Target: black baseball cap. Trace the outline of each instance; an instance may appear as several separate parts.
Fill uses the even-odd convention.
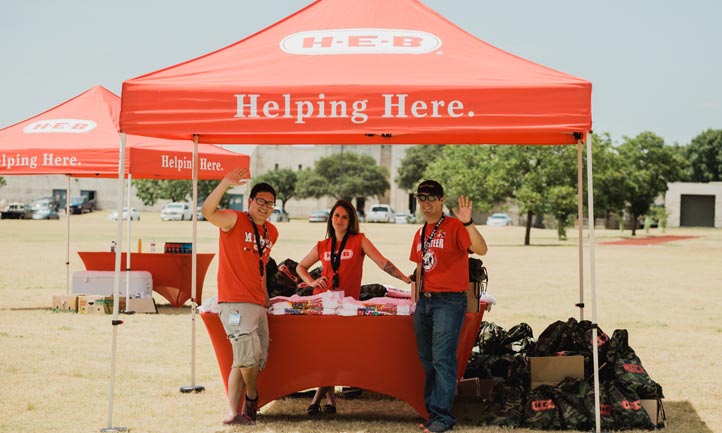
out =
[[[443,187],[437,181],[431,180],[425,180],[418,185],[417,191],[416,195],[423,194],[434,195],[440,197],[444,197]]]

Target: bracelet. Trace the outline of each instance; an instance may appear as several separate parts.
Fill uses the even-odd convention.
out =
[[[463,226],[469,226],[473,224],[473,219],[465,223],[463,223]]]

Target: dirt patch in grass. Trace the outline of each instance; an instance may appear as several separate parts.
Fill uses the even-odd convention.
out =
[[[653,245],[674,241],[690,239],[696,238],[697,236],[666,235],[665,235],[661,236],[648,236],[637,238],[627,238],[619,240],[600,242],[600,245]]]

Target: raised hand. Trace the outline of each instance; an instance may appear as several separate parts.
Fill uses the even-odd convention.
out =
[[[248,168],[236,168],[226,173],[225,180],[230,184],[236,186],[240,185],[246,181],[248,177]]]
[[[466,223],[472,220],[472,202],[468,196],[458,196],[458,207],[453,208],[452,210],[457,219],[459,219],[462,223]]]

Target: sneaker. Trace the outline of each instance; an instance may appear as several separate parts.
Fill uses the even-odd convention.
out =
[[[445,433],[450,431],[454,428],[452,427],[448,427],[444,424],[443,423],[438,421],[434,421],[426,427],[423,431],[425,433]]]
[[[421,423],[417,424],[418,429],[420,430],[424,430],[428,428],[433,422],[433,419],[430,418]]]
[[[330,404],[326,404],[325,406],[324,404],[322,411],[326,414],[336,414],[336,408],[335,406]]]
[[[251,420],[255,422],[257,419],[258,400],[258,396],[252,400],[245,395],[243,409],[241,413]]]
[[[225,419],[223,421],[223,426],[249,425],[255,425],[255,421],[250,418],[244,414],[238,414],[233,417]]]
[[[307,410],[307,414],[310,416],[316,416],[320,415],[321,411],[320,405],[318,404],[312,404],[308,406]]]

